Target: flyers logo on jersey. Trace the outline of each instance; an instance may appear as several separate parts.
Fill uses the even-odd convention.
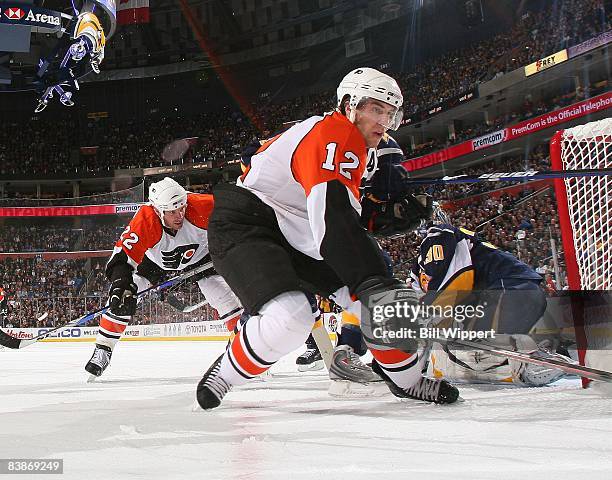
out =
[[[191,244],[189,245],[182,245],[169,252],[162,251],[162,260],[164,269],[171,270],[176,270],[182,265],[188,264],[194,256],[199,246],[198,244]]]

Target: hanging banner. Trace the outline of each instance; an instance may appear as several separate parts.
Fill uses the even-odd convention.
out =
[[[568,58],[568,54],[566,49],[555,53],[547,57],[546,57],[524,67],[525,71],[525,76],[529,76],[549,68],[566,61]]]
[[[540,130],[562,125],[565,123],[596,112],[609,109],[612,105],[612,92],[608,92],[592,98],[515,124],[498,131],[461,143],[439,151],[405,161],[402,165],[409,171],[414,171],[433,166],[461,156],[524,136]]]

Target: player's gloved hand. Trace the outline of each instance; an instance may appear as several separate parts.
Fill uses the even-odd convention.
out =
[[[393,222],[394,230],[398,232],[414,230],[420,224],[421,220],[429,220],[433,212],[433,200],[431,196],[426,194],[422,194],[418,195],[408,194],[401,199],[393,203]]]
[[[110,311],[116,315],[124,316],[133,315],[136,309],[137,301],[136,292],[137,294],[137,287],[131,277],[119,277],[112,281],[109,296],[109,303]]]
[[[373,345],[391,347],[406,351],[414,351],[417,347],[417,336],[420,323],[419,316],[422,312],[418,294],[404,283],[394,278],[382,277],[369,277],[356,288],[354,293],[362,304],[361,321],[361,328],[366,342]]]
[[[377,200],[371,196],[364,199],[364,211],[366,201],[370,202],[376,206],[372,209],[377,213],[374,217],[374,222],[370,226],[376,234],[386,235],[394,233],[400,233],[416,229],[422,220],[428,220],[432,217],[433,209],[433,201],[431,196],[426,194],[418,195],[408,194],[398,199],[383,201]]]

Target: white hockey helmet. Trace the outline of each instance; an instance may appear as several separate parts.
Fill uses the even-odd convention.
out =
[[[149,188],[149,201],[161,218],[164,211],[172,211],[184,206],[187,202],[187,192],[183,187],[170,177],[166,177],[160,181],[151,184]]]
[[[349,105],[353,110],[357,108],[363,100],[370,99],[375,99],[395,107],[395,112],[393,116],[385,127],[392,130],[396,130],[400,126],[403,115],[403,95],[396,81],[391,77],[375,69],[366,67],[361,67],[352,71],[345,76],[340,83],[337,90],[337,107],[340,108],[343,100],[348,94],[350,97]]]

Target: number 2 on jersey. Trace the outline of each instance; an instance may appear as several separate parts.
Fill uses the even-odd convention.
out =
[[[126,238],[126,236],[130,230],[130,225],[128,225],[122,234],[120,238],[121,238],[121,242],[126,249],[131,250],[133,249],[133,244],[137,243],[139,241],[139,237],[138,236],[135,232],[131,232]]]
[[[351,172],[348,170],[355,170],[359,165],[359,158],[352,152],[349,151],[344,153],[344,157],[351,161],[347,162],[340,162],[338,166],[340,174],[346,178],[352,180]],[[333,142],[326,145],[327,154],[325,162],[322,164],[322,168],[331,171],[335,171],[335,167],[334,160],[337,147],[337,143]]]

